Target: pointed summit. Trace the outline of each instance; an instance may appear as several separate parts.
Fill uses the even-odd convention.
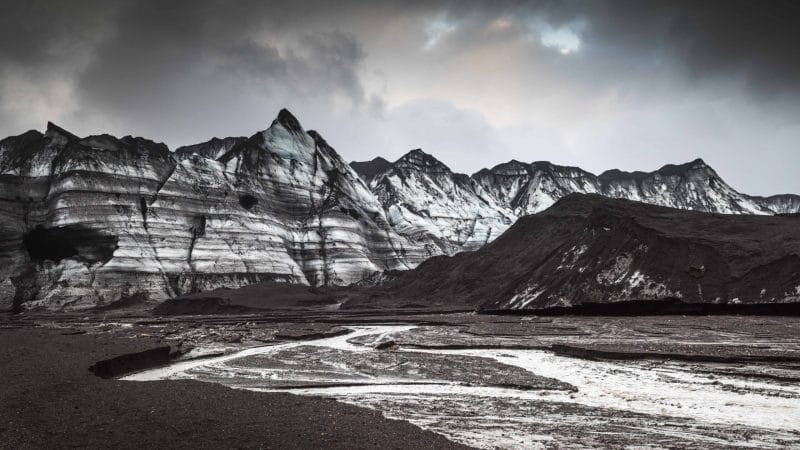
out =
[[[694,170],[704,170],[714,172],[714,171],[701,157],[686,163],[675,165],[669,164],[664,166],[657,170],[657,173],[664,175],[679,175]]]
[[[45,136],[53,137],[58,136],[64,138],[68,140],[75,140],[79,139],[77,136],[71,133],[49,121],[48,120]]]
[[[415,149],[410,151],[396,161],[395,160],[394,166],[398,168],[408,168],[430,172],[445,172],[450,173],[452,172],[449,167],[431,155],[426,153],[420,149]]]
[[[381,157],[377,157],[370,161],[354,161],[350,163],[350,165],[364,181],[368,182],[373,178],[388,171],[393,167],[392,163]]]
[[[701,158],[697,158],[690,163],[696,166],[705,166],[708,164]]]
[[[303,133],[304,131],[299,121],[291,112],[284,108],[285,109],[281,109],[278,115],[273,124],[278,123],[288,130],[294,133]]]
[[[530,164],[523,163],[515,159],[510,160],[510,161],[498,164],[491,168],[484,168],[473,174],[473,177],[477,177],[506,176],[525,176],[529,171]]]

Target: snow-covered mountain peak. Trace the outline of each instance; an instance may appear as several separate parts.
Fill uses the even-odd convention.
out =
[[[676,175],[683,175],[691,173],[704,173],[715,176],[717,175],[714,169],[703,160],[699,158],[695,159],[695,160],[682,164],[675,165],[671,164],[666,165],[657,170],[656,173],[667,176]]]
[[[473,177],[492,175],[509,176],[519,176],[527,174],[529,171],[529,164],[518,161],[518,160],[513,159],[510,161],[499,164],[489,169],[482,169],[473,175]]]
[[[640,180],[655,176],[666,177],[684,177],[692,175],[699,176],[718,177],[717,172],[703,160],[699,158],[682,164],[667,164],[652,172],[634,171],[630,172],[617,169],[613,169],[602,172],[597,178],[603,183],[612,183],[616,181],[621,181]]]
[[[251,137],[247,142],[250,148],[256,147],[266,150],[270,153],[286,160],[311,164],[314,156],[314,140],[303,128],[297,118],[286,109],[282,109],[269,128]]]
[[[393,165],[395,169],[406,169],[417,170],[432,174],[452,174],[450,168],[430,154],[426,153],[420,149],[415,149],[410,151],[396,161]]]
[[[790,196],[755,198],[739,193],[725,182],[712,167],[700,158],[682,164],[666,165],[652,172],[609,170],[598,176],[578,167],[564,166],[545,161],[529,163],[513,160],[477,172],[470,177],[454,173],[433,157],[416,149],[393,164],[379,160],[353,164],[383,205],[393,225],[398,229],[415,231],[423,229],[439,238],[447,239],[463,248],[474,248],[484,230],[491,228],[491,237],[504,228],[498,225],[521,216],[542,211],[570,193],[586,193],[626,199],[676,208],[731,214],[772,214],[776,212],[794,212],[800,209],[800,201]],[[462,227],[467,216],[475,218],[475,226],[470,225],[469,238],[464,240],[464,234],[449,234],[447,230]],[[495,222],[487,221],[492,216]]]
[[[586,177],[594,177],[594,175],[578,167],[572,166],[567,166],[555,164],[548,161],[535,161],[529,165],[529,172],[534,174],[538,172],[542,173],[546,173],[552,176],[569,177],[577,178]]]
[[[279,124],[287,130],[294,133],[299,134],[303,134],[304,130],[298,119],[287,109],[284,108],[279,111],[277,118],[273,121],[272,126]]]
[[[780,194],[767,197],[753,196],[751,197],[754,201],[763,206],[768,208],[778,214],[795,214],[800,213],[800,195],[792,194]]]

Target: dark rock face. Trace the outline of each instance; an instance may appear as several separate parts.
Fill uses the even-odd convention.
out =
[[[381,157],[377,157],[370,161],[359,162],[355,161],[351,162],[350,165],[358,174],[363,179],[367,182],[376,176],[387,171],[392,167],[392,163]]]
[[[298,119],[290,112],[286,109],[280,109],[278,116],[273,124],[278,123],[282,125],[286,129],[293,133],[300,134],[304,133],[303,127],[301,125]]]
[[[415,304],[477,307],[484,310],[536,310],[647,301],[724,305],[767,304],[800,302],[800,216],[736,216],[686,211],[591,195],[569,195],[544,212],[522,218],[501,237],[478,251],[447,257],[432,258],[380,288],[380,295],[372,295],[373,300],[352,300],[346,306],[353,307],[383,302],[394,305]]]

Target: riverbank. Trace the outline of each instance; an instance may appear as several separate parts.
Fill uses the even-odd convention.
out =
[[[25,325],[20,327],[4,324],[0,329],[0,401],[4,417],[0,424],[0,448],[284,448],[466,448],[403,421],[389,420],[376,411],[343,404],[332,399],[276,393],[260,393],[231,389],[220,385],[195,381],[163,381],[135,383],[97,377],[87,369],[98,361],[163,345],[160,335],[131,337],[131,331],[123,327],[107,333],[88,333],[73,329]]]

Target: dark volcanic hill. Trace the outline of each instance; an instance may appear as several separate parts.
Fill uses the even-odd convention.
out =
[[[382,306],[441,306],[451,308],[478,308],[484,310],[536,310],[556,308],[658,301],[695,304],[735,305],[800,302],[800,215],[768,216],[739,216],[694,212],[593,195],[571,194],[543,212],[521,218],[500,237],[478,251],[432,258],[380,287],[373,288],[363,299],[351,299],[345,307]]]

